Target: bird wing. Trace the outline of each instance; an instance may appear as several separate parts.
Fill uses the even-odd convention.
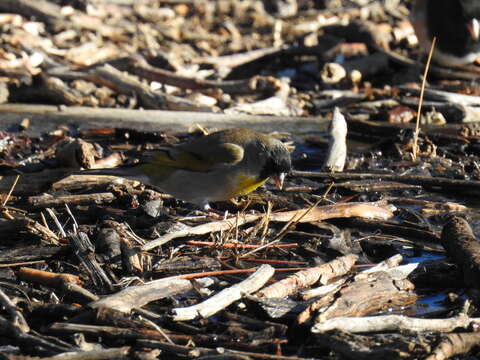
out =
[[[203,146],[189,146],[190,144],[182,145],[166,149],[160,149],[150,152],[146,156],[142,162],[158,169],[164,168],[169,168],[170,170],[179,169],[194,171],[205,172],[209,171],[221,165],[233,165],[241,161],[244,155],[244,148],[238,145],[231,143],[210,144]]]

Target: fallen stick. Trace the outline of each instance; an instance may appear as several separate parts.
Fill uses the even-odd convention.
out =
[[[152,281],[143,285],[129,287],[112,295],[107,296],[88,305],[92,308],[108,308],[124,312],[129,312],[134,308],[140,308],[150,302],[190,291],[194,286],[192,281],[176,277],[171,277]],[[209,287],[213,281],[208,278],[197,279],[196,286]]]
[[[455,216],[450,218],[448,222],[444,226],[442,231],[441,242],[447,252],[449,257],[452,258],[455,263],[462,268],[464,280],[467,285],[479,288],[480,286],[480,244],[476,238],[468,222],[465,219]]]
[[[375,203],[344,203],[311,208],[269,214],[269,221],[286,222],[294,221],[303,223],[307,222],[318,221],[332,218],[349,217],[365,217],[371,219],[380,219],[385,220],[393,216],[393,212],[386,206],[380,206]],[[142,250],[147,251],[167,243],[177,238],[195,235],[201,235],[214,232],[229,230],[236,226],[240,226],[258,219],[265,215],[242,215],[234,218],[203,224],[187,229],[164,235],[143,245]]]
[[[83,283],[78,276],[70,274],[49,272],[31,268],[23,267],[19,269],[18,276],[19,279],[26,282],[31,282],[49,287],[60,289],[64,287],[68,283],[75,283],[78,285],[83,285]]]
[[[54,24],[61,21],[63,18],[60,6],[49,1],[41,0],[2,0],[0,3],[0,12],[9,13],[17,13],[27,18],[34,17],[41,21],[46,22],[50,24]]]
[[[214,242],[202,241],[190,240],[186,242],[187,245],[196,246],[216,247],[221,248],[247,249],[257,249],[263,245],[248,244],[240,243],[225,243],[221,244]],[[270,245],[265,248],[283,248],[298,247],[298,243],[294,243],[290,244],[282,244]]]
[[[172,310],[174,321],[183,321],[192,320],[200,317],[203,318],[208,318],[246,295],[253,293],[259,289],[273,276],[275,269],[269,265],[261,265],[255,273],[243,281],[223,290],[206,300],[198,304],[189,307],[181,308],[176,308]]]
[[[11,320],[11,325],[20,333],[27,333],[30,331],[30,327],[23,316],[22,312],[18,310],[14,303],[10,299],[0,288],[0,303],[5,310],[10,316]]]
[[[366,317],[341,317],[329,319],[321,323],[315,324],[312,328],[312,333],[322,333],[334,330],[353,333],[382,332],[391,331],[396,332],[403,331],[419,333],[422,332],[450,332],[457,328],[468,328],[473,325],[480,323],[480,318],[469,318],[464,313],[454,317],[445,319],[431,319],[415,318],[399,315],[390,315]]]
[[[331,279],[345,274],[350,271],[358,258],[358,256],[356,255],[351,254],[346,256],[340,257],[328,263],[302,270],[263,289],[256,293],[257,297],[270,298],[282,298],[296,293],[301,289],[305,288],[319,282],[324,285]]]
[[[462,192],[476,191],[480,191],[480,181],[451,179],[447,178],[439,177],[409,176],[403,176],[395,174],[371,173],[333,173],[319,172],[297,171],[292,171],[291,176],[318,179],[327,179],[336,181],[343,180],[354,180],[375,179],[379,181],[382,180],[390,180],[402,183],[420,185],[426,188],[439,188],[457,191],[462,190]]]
[[[32,196],[27,199],[28,203],[37,208],[54,207],[59,206],[63,206],[66,204],[72,205],[87,204],[93,204],[110,203],[116,199],[115,195],[109,192],[105,192],[103,193],[85,194],[54,196],[48,194],[44,194],[36,196]]]
[[[427,360],[432,360],[447,359],[452,357],[456,355],[465,354],[469,352],[474,346],[478,346],[480,342],[480,333],[470,333],[450,334],[446,335],[442,342],[439,343],[429,356],[424,359]]]
[[[298,132],[319,131],[326,131],[329,121],[325,119],[315,118],[284,116],[264,116],[239,114],[233,115],[205,112],[158,110],[142,110],[77,107],[60,107],[47,105],[13,104],[0,104],[0,128],[6,129],[13,125],[18,125],[25,117],[31,120],[29,134],[38,135],[56,129],[57,125],[76,124],[82,129],[105,127],[116,128],[132,128],[141,131],[157,131],[171,129],[180,131],[189,129],[197,125],[207,128],[219,128],[245,127],[260,131]]]
[[[251,78],[239,80],[225,81],[218,81],[184,77],[163,69],[154,67],[148,64],[146,60],[140,56],[136,56],[132,58],[132,71],[133,73],[150,81],[156,81],[160,83],[175,86],[180,88],[197,89],[221,89],[224,93],[237,94],[264,93],[272,93],[279,89],[279,80],[272,77],[268,77],[256,76]]]
[[[195,347],[172,344],[155,340],[138,339],[137,343],[148,348],[156,348],[160,349],[166,353],[165,357],[167,358],[169,354],[178,354],[185,355],[185,358],[220,359],[228,360],[226,359],[243,359],[247,360],[251,359],[268,360],[314,360],[311,357],[307,358],[295,356],[285,356],[278,354],[270,354],[263,352],[254,353],[254,352],[234,350],[223,347],[208,348],[196,346]]]

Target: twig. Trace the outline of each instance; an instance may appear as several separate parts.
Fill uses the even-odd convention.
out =
[[[338,258],[328,263],[317,266],[304,269],[259,291],[256,295],[260,297],[271,298],[283,298],[295,293],[301,289],[312,285],[319,281],[324,286],[328,281],[334,277],[341,276],[350,271],[359,256],[351,254],[346,256]]]
[[[269,265],[262,265],[257,269],[255,273],[243,281],[223,290],[206,300],[198,304],[189,307],[181,308],[172,309],[174,321],[180,321],[192,320],[199,317],[208,318],[246,295],[253,293],[262,287],[275,273],[275,269]]]
[[[128,287],[112,295],[107,296],[90,304],[90,308],[109,308],[128,313],[135,308],[140,308],[150,302],[178,294],[187,292],[193,289],[193,283],[187,279],[175,276],[152,281],[143,285]],[[206,276],[197,281],[197,286],[209,287],[213,281]]]
[[[421,111],[423,103],[424,93],[426,85],[426,80],[435,46],[436,40],[435,36],[432,41],[431,47],[429,53],[423,76],[420,97],[417,112],[416,126],[415,128],[413,140],[413,150],[412,157],[415,162],[417,158],[417,150],[418,138],[420,130],[420,123]]]
[[[334,173],[320,172],[298,171],[292,171],[291,176],[298,177],[315,178],[328,179],[336,181],[341,180],[363,180],[367,179],[384,180],[389,180],[409,184],[419,185],[431,189],[440,188],[453,190],[458,193],[459,191],[463,192],[480,191],[480,181],[452,179],[444,177],[413,176],[392,174],[376,173]]]
[[[10,315],[12,319],[12,324],[19,332],[24,333],[29,333],[30,329],[26,321],[21,312],[17,310],[15,306],[5,293],[0,289],[0,302],[5,309]]]
[[[467,328],[480,322],[480,318],[470,318],[464,314],[452,318],[444,319],[431,319],[415,318],[399,315],[390,315],[366,317],[340,317],[326,320],[325,322],[316,324],[311,331],[315,333],[320,333],[335,330],[356,333],[396,331],[394,332],[403,331],[418,333],[423,332],[449,332],[453,331],[457,328]]]
[[[246,249],[274,248],[285,248],[298,247],[298,243],[286,244],[278,244],[276,245],[271,243],[264,245],[260,245],[240,243],[229,243],[219,244],[215,242],[200,241],[194,240],[186,241],[186,244],[194,246],[203,246],[223,248]]]
[[[20,175],[17,175],[6,197],[5,198],[4,202],[2,203],[2,207],[5,207],[6,204],[10,198],[17,183],[20,177]]]

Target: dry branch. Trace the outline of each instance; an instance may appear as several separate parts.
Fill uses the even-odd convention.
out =
[[[149,242],[142,246],[142,251],[147,251],[159,246],[161,246],[177,238],[195,235],[207,234],[207,233],[225,230],[230,230],[236,226],[240,226],[246,223],[254,221],[260,218],[260,215],[243,215],[233,219],[229,219],[220,221],[203,224],[197,226],[189,229],[183,230],[173,233],[164,235],[161,237]]]
[[[270,221],[283,222],[287,222],[292,221],[304,223],[329,219],[334,218],[342,218],[357,217],[370,219],[386,220],[394,216],[393,215],[394,206],[384,205],[380,202],[379,203],[371,202],[353,202],[351,203],[340,203],[332,205],[319,206],[310,210],[310,208],[298,210],[273,213],[270,216]]]
[[[34,17],[40,20],[45,22],[54,24],[56,22],[61,21],[62,17],[61,14],[61,10],[59,6],[49,1],[43,0],[2,0],[0,3],[0,11],[8,13],[17,13],[22,15],[27,18]]]
[[[325,296],[331,293],[334,293],[340,289],[341,287],[347,280],[346,278],[342,278],[330,284],[310,289],[306,289],[300,292],[300,295],[303,300],[308,300],[314,298],[314,297]]]
[[[316,318],[315,322],[322,322],[329,319],[344,316],[360,316],[393,307],[404,307],[414,303],[418,297],[411,291],[414,287],[408,280],[398,281],[394,281],[387,279],[380,279],[374,282],[365,282],[354,283],[341,291],[340,298],[338,299]]]
[[[467,95],[439,90],[431,89],[425,89],[425,99],[439,101],[456,104],[467,105],[472,106],[476,106],[480,105],[480,96]],[[419,95],[420,90],[414,88],[400,87],[401,90],[411,93],[415,95]]]
[[[2,306],[11,317],[11,324],[18,332],[22,333],[26,333],[30,331],[30,328],[25,319],[22,313],[18,310],[14,304],[4,292],[0,288],[0,303]]]
[[[261,265],[255,273],[250,276],[245,280],[221,291],[203,302],[193,306],[184,308],[176,308],[172,310],[174,320],[179,321],[193,320],[199,317],[206,318],[213,315],[246,295],[248,295],[256,291],[260,288],[273,276],[275,269],[269,265]]]
[[[67,190],[71,191],[81,189],[86,189],[98,187],[106,187],[111,184],[131,186],[136,187],[140,185],[139,181],[130,179],[107,175],[88,175],[77,174],[73,175],[70,175],[59,180],[50,185],[53,190]]]
[[[87,234],[81,232],[69,234],[68,238],[73,250],[79,261],[85,268],[89,274],[91,279],[97,288],[98,288],[102,291],[113,291],[113,284],[95,257],[95,249],[89,239]]]
[[[40,134],[55,128],[55,126],[76,123],[83,129],[100,127],[131,128],[148,131],[154,131],[170,129],[186,130],[198,124],[206,128],[219,128],[244,127],[266,132],[274,130],[279,131],[319,131],[327,129],[328,121],[325,119],[317,118],[282,116],[230,115],[213,113],[185,111],[113,109],[80,107],[74,107],[58,108],[57,106],[17,104],[0,104],[0,125],[6,128],[18,124],[25,118],[29,118],[31,122],[30,128],[32,132]]]
[[[341,289],[333,303],[323,309],[314,322],[321,323],[330,319],[340,317],[363,316],[373,312],[396,306],[406,306],[415,302],[417,298],[416,294],[412,292],[414,285],[409,281],[405,279],[416,266],[412,267],[407,265],[406,271],[395,271],[397,267],[392,268],[385,271],[379,271],[368,273],[367,276],[361,273],[357,275],[354,281]],[[305,315],[300,315],[299,322],[305,322]]]
[[[329,280],[338,276],[341,276],[349,272],[358,258],[358,256],[351,254],[334,260],[325,264],[315,267],[300,271],[265,288],[256,293],[257,297],[274,298],[282,298],[296,293],[301,289],[313,285],[318,282],[324,285],[328,283]]]
[[[479,288],[480,270],[480,244],[476,238],[470,226],[466,220],[460,217],[454,216],[445,224],[442,231],[441,242],[450,257],[463,269],[464,279],[465,283],[474,287]]]
[[[62,241],[55,233],[45,226],[36,221],[25,216],[20,216],[12,220],[8,221],[8,226],[11,227],[13,226],[17,231],[25,231],[32,235],[39,238],[46,243],[57,245]]]
[[[75,283],[78,285],[83,285],[83,283],[78,276],[70,274],[60,273],[54,273],[35,269],[23,267],[19,269],[18,276],[22,281],[31,282],[44,285],[45,286],[61,289],[68,283]]]
[[[55,196],[55,197],[49,194],[44,194],[37,196],[33,196],[29,197],[27,201],[33,206],[39,208],[53,207],[62,206],[66,204],[72,205],[87,204],[96,204],[109,203],[115,200],[116,197],[112,193],[106,192],[105,193],[85,194],[73,195]]]
[[[67,294],[74,299],[77,303],[84,304],[98,300],[98,296],[97,296],[86,289],[82,287],[83,283],[78,276],[67,274],[60,274],[22,267],[19,271],[18,276],[20,280],[31,283],[40,284],[50,288],[54,288],[64,294]]]
[[[183,77],[166,70],[156,68],[148,64],[144,58],[138,56],[132,59],[132,71],[139,76],[149,80],[182,88],[197,89],[219,89],[226,93],[235,94],[264,93],[272,93],[278,90],[279,86],[279,80],[272,77],[266,77],[256,76],[252,78],[244,80],[224,81],[214,81]]]
[[[479,193],[480,189],[480,181],[470,180],[462,180],[438,177],[415,176],[390,174],[376,173],[328,173],[299,171],[294,171],[290,174],[296,177],[328,179],[335,181],[344,180],[358,180],[367,179],[386,180],[390,180],[398,182],[416,185],[420,185],[428,189],[433,189],[440,188],[446,190],[460,191],[459,189],[466,193],[474,191]]]
[[[152,281],[143,285],[129,287],[120,291],[120,292],[105,297],[90,304],[90,307],[95,308],[100,308],[104,307],[124,312],[128,312],[135,308],[140,308],[150,302],[178,294],[188,292],[194,288],[192,282],[189,280],[183,279],[176,277],[171,277]],[[196,281],[198,286],[208,287],[212,282],[212,280],[207,278],[203,278]]]
[[[478,327],[461,318],[428,320],[392,317],[362,317],[415,301],[408,275],[417,264],[400,265],[399,255],[374,266],[366,263],[382,260],[403,246],[422,256],[421,252],[441,253],[435,220],[424,208],[429,205],[442,212],[476,210],[453,205],[440,206],[446,197],[438,195],[437,205],[418,200],[432,197],[426,190],[473,197],[479,193],[479,128],[474,125],[425,126],[419,139],[419,162],[411,161],[411,119],[418,104],[417,89],[421,64],[383,50],[389,48],[412,57],[416,45],[413,29],[405,18],[414,0],[365,1],[359,0],[240,0],[0,0],[0,190],[3,194],[0,224],[0,287],[10,299],[0,301],[1,356],[11,360],[133,358],[269,359],[344,358],[359,360],[425,358],[440,341],[440,331],[456,331],[432,356],[438,359],[468,352],[478,340],[472,333],[459,335],[456,326]],[[291,155],[296,169],[318,170],[324,162],[328,121],[315,117],[330,114],[335,105],[346,116],[353,147],[345,165],[352,174],[314,174],[293,172],[310,178],[287,178],[287,191],[256,192],[248,197],[249,204],[215,204],[215,208],[236,212],[245,205],[236,218],[217,222],[181,202],[122,178],[72,175],[71,169],[114,167],[126,161],[118,154],[182,141],[194,129],[245,127],[265,132],[291,132],[298,149]],[[431,77],[423,117],[432,124],[478,120],[480,115],[478,89],[470,80],[480,78],[477,64],[461,70],[434,68],[432,74],[451,77],[457,75],[468,81],[444,82]],[[444,228],[445,245],[474,287],[478,277],[477,246],[470,228],[459,223]],[[442,261],[426,261],[409,278],[421,293],[458,287],[459,267]],[[271,264],[281,280],[263,291],[264,298],[249,295],[240,282],[255,272],[250,262]],[[345,159],[344,132],[340,131],[342,146],[334,150],[340,161],[327,157],[328,166],[339,171]],[[398,211],[386,203],[355,202],[395,196],[417,200],[409,204],[397,200]],[[174,321],[169,315],[173,307],[183,311],[194,304],[189,323]],[[201,303],[212,291],[203,286],[215,275],[224,291]],[[311,334],[304,325],[316,318],[331,331]],[[450,313],[460,300],[453,291],[441,306]],[[308,265],[319,259],[329,261],[337,254],[349,255],[322,266]],[[362,322],[381,322],[373,327],[351,328]],[[335,272],[332,265],[347,259],[352,261]],[[258,306],[276,322],[257,316]],[[146,108],[190,109],[195,111],[142,110]],[[350,269],[356,255],[361,259],[353,275]],[[235,112],[290,116],[231,115]],[[430,319],[437,307],[422,309]],[[53,104],[57,106],[25,105],[18,102]],[[63,147],[58,145],[71,137],[77,139]],[[29,325],[18,326],[22,313]],[[331,284],[310,290],[318,282]],[[24,263],[36,269],[18,269]],[[301,142],[308,133],[307,149]],[[427,326],[439,325],[433,334]],[[229,289],[225,282],[240,283]],[[376,331],[360,335],[352,331]],[[23,174],[17,184],[14,174]]]
[[[442,360],[450,358],[454,356],[468,353],[473,347],[477,346],[480,342],[480,333],[471,333],[449,334],[444,337],[443,341],[438,344],[437,346],[429,356],[424,359],[426,360]]]
[[[107,64],[101,67],[97,67],[89,71],[89,79],[95,82],[109,87],[118,92],[129,95],[134,94],[139,97],[143,106],[150,109],[165,109],[172,110],[195,111],[210,111],[210,107],[200,106],[188,100],[171,95],[163,94],[158,91],[153,91],[146,85],[129,75],[122,72]]]
[[[342,204],[337,204],[291,211],[272,213],[269,216],[269,220],[279,222],[299,222],[303,223],[324,220],[332,218],[355,217],[363,217],[371,219],[387,219],[393,216],[393,213],[388,206],[382,206],[377,203],[346,203]],[[242,215],[235,218],[203,224],[192,228],[165,235],[143,245],[142,250],[146,251],[165,244],[175,239],[188,236],[205,234],[225,230],[229,230],[261,218],[264,215]]]
[[[146,347],[157,348],[161,349],[169,354],[183,355],[192,358],[212,359],[239,360],[248,360],[252,359],[267,360],[313,360],[312,358],[308,358],[295,356],[289,356],[277,354],[270,354],[263,352],[255,352],[234,350],[223,347],[217,347],[214,349],[203,347],[195,347],[178,345],[152,340],[139,340],[138,342]]]
[[[312,328],[312,332],[317,333],[326,332],[334,330],[343,331],[354,333],[381,332],[391,331],[414,332],[451,332],[458,328],[467,328],[478,325],[480,318],[470,318],[464,314],[452,318],[444,319],[431,319],[415,318],[398,315],[390,315],[366,317],[340,317],[329,319],[321,323],[315,324]]]

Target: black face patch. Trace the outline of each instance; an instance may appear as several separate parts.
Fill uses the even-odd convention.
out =
[[[480,51],[480,41],[473,39],[468,30],[468,22],[475,18],[480,19],[480,0],[428,0],[426,12],[427,20],[427,25],[429,36],[437,38],[437,48],[446,54],[458,57],[463,57],[471,53],[475,53]]]
[[[460,4],[461,9],[463,16],[467,21],[476,18],[476,19],[480,19],[480,1],[476,0],[458,0]]]
[[[283,144],[282,145],[276,146],[271,149],[264,167],[263,168],[260,175],[260,179],[264,179],[275,175],[279,175],[282,173],[287,173],[291,171],[291,159],[290,154]]]

